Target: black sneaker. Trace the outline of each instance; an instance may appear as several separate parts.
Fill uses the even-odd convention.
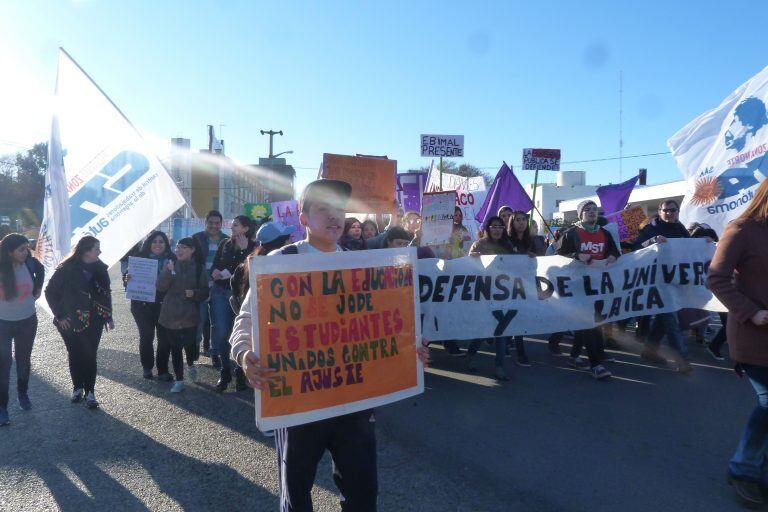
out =
[[[231,381],[232,380],[219,379],[216,384],[215,386],[215,390],[220,393],[225,391]]]
[[[146,379],[150,380],[153,378],[153,374],[152,369],[144,369],[143,372],[143,378]]]
[[[27,393],[18,393],[18,402],[21,409],[25,411],[28,411],[32,409],[32,404]]]
[[[728,473],[727,478],[728,483],[733,487],[739,501],[748,508],[756,508],[764,504],[765,500],[762,494],[759,484],[752,482],[735,478]]]
[[[95,409],[99,407],[99,403],[98,402],[95,398],[94,393],[95,392],[91,391],[86,394],[85,399],[85,404],[88,409]]]
[[[531,367],[531,365],[527,356],[523,355],[519,355],[516,363],[518,366],[525,367]]]
[[[84,394],[84,392],[83,388],[75,388],[72,393],[71,397],[71,401],[72,403],[76,403],[80,402],[83,398]]]
[[[720,353],[719,349],[714,348],[710,345],[709,344],[706,348],[707,352],[716,360],[719,361],[723,361],[725,360],[724,356]]]
[[[174,377],[172,376],[168,373],[161,373],[157,375],[157,380],[163,382],[170,382],[174,381]]]
[[[221,367],[221,362],[218,356],[212,356],[211,359],[211,363],[213,368],[216,369],[220,369]]]

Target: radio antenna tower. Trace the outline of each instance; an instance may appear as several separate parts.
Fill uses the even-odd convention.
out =
[[[622,180],[623,160],[623,73],[620,69],[619,78],[619,182],[623,181]]]

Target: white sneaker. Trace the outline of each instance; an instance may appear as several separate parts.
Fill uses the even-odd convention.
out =
[[[197,366],[192,365],[187,367],[187,372],[189,379],[190,380],[194,382],[197,381],[198,375],[198,371],[196,367]]]
[[[175,381],[170,390],[171,393],[179,393],[183,391],[184,389],[184,382],[182,381]]]

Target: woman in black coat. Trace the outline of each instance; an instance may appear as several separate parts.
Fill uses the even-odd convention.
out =
[[[94,391],[97,372],[97,351],[104,328],[110,331],[113,327],[110,281],[107,266],[98,258],[101,252],[99,240],[92,236],[85,236],[79,240],[73,252],[56,269],[48,284],[45,293],[48,304],[54,316],[54,323],[62,336],[68,352],[70,372],[73,384],[71,402],[80,402],[84,396],[86,405],[90,410],[98,407]]]

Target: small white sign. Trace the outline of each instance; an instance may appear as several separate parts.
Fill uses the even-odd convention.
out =
[[[446,192],[440,192],[424,194],[422,200],[422,220],[421,245],[439,245],[449,242],[452,233],[453,217],[455,205],[455,191],[448,191]]]
[[[560,171],[560,166],[561,153],[560,149],[526,148],[523,151],[523,170],[541,170]]]
[[[441,135],[421,134],[421,157],[428,157],[464,158],[464,135]]]
[[[155,302],[156,292],[156,286],[158,270],[158,260],[148,258],[134,257],[129,257],[128,273],[130,277],[126,287],[126,298],[132,300],[137,300],[147,302]]]

